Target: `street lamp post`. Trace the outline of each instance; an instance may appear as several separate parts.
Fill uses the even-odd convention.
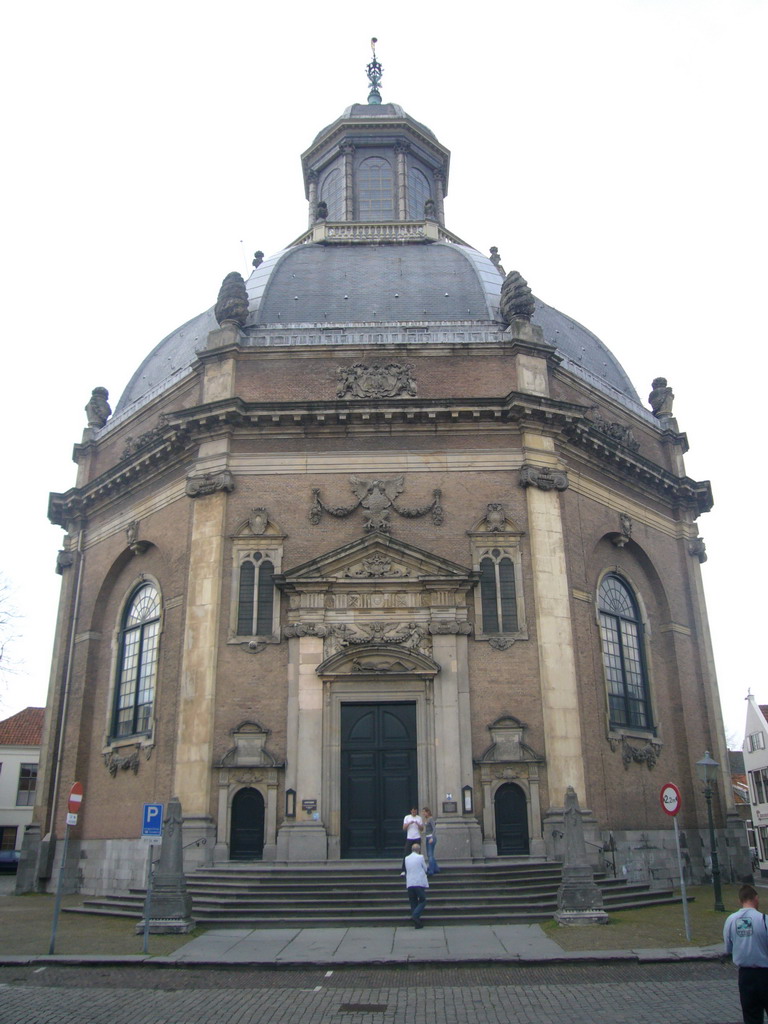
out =
[[[706,799],[710,837],[713,889],[714,887],[714,910],[719,911],[725,910],[722,900],[721,883],[712,811],[712,802],[713,788],[718,776],[719,763],[712,758],[709,751],[706,751],[704,757],[696,763],[696,771],[699,778],[704,784],[703,794]]]

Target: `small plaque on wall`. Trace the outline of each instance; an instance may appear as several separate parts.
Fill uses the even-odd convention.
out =
[[[458,808],[456,801],[443,801],[442,806],[442,813],[446,814],[451,813],[457,813]]]
[[[317,799],[302,799],[302,808],[305,812],[309,813],[315,810],[317,806]]]

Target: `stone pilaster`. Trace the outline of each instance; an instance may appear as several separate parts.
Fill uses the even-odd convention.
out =
[[[563,526],[558,488],[544,489],[535,484],[526,487],[535,602],[542,706],[545,734],[549,805],[571,786],[579,793],[586,792],[578,694]],[[523,439],[529,452],[535,444],[542,459],[535,460],[542,469],[550,469],[554,464],[553,440],[545,437],[527,438]]]
[[[311,228],[317,218],[318,184],[318,176],[316,171],[310,171],[308,175],[308,198],[309,202],[308,219],[308,226]]]
[[[226,491],[217,491],[193,500],[191,533],[189,543],[188,593],[180,687],[174,788],[185,810],[185,818],[208,818],[210,813],[215,695],[219,622],[221,611],[221,579],[222,551],[227,495]]]
[[[296,819],[284,821],[277,836],[277,859],[289,861],[323,861],[327,859],[327,834],[323,819],[322,792],[323,762],[323,684],[316,670],[323,660],[323,640],[317,637],[306,636],[289,640],[287,748],[286,769],[286,790],[293,789],[296,793]],[[310,813],[302,809],[303,800],[316,800],[316,806]]]
[[[344,221],[352,221],[355,219],[354,205],[354,175],[353,164],[355,149],[354,145],[349,142],[341,146],[341,151],[343,155],[343,168],[344,186],[343,199]]]
[[[471,725],[466,635],[433,635],[433,659],[442,667],[435,679],[434,706],[436,797],[437,807],[431,808],[439,821],[441,854],[446,860],[459,859],[463,860],[482,856],[482,840],[480,828],[474,814],[464,815],[462,805],[462,791],[464,786],[474,786],[471,738]],[[444,815],[441,807],[449,794],[459,807],[456,814]]]
[[[445,225],[444,210],[445,182],[444,173],[437,171],[434,176],[436,197],[435,195],[438,222],[442,225]]]
[[[395,146],[396,162],[396,198],[397,202],[396,209],[396,218],[401,221],[407,220],[407,178],[406,155],[409,147],[402,145]]]

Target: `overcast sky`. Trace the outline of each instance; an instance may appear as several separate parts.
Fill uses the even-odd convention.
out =
[[[45,701],[60,579],[53,570],[63,533],[46,521],[48,493],[75,485],[72,445],[80,440],[92,387],[107,386],[113,409],[134,368],[162,336],[214,303],[221,280],[232,269],[248,274],[253,251],[276,252],[305,230],[306,211],[299,157],[320,129],[367,95],[365,72],[373,34],[384,70],[382,95],[428,125],[452,152],[445,224],[482,252],[498,245],[505,268],[520,270],[540,298],[588,326],[613,350],[645,401],[653,377],[664,374],[676,393],[674,413],[691,446],[685,462],[690,477],[712,480],[716,507],[698,521],[710,559],[702,566],[728,737],[738,747],[743,736],[747,688],[768,703],[761,637],[765,624],[762,446],[766,399],[766,51],[768,9],[764,0],[506,0],[476,5],[388,3],[383,14],[362,3],[268,5],[233,1],[42,2],[9,6],[4,15],[0,84],[6,97],[2,269],[5,330],[1,412],[5,454],[0,566],[10,581],[19,613],[15,672],[0,691],[0,718]]]

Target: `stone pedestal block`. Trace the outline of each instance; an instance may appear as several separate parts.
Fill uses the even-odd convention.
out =
[[[301,862],[326,861],[328,845],[326,829],[322,823],[286,823],[279,829],[277,840],[277,860],[289,862]]]

